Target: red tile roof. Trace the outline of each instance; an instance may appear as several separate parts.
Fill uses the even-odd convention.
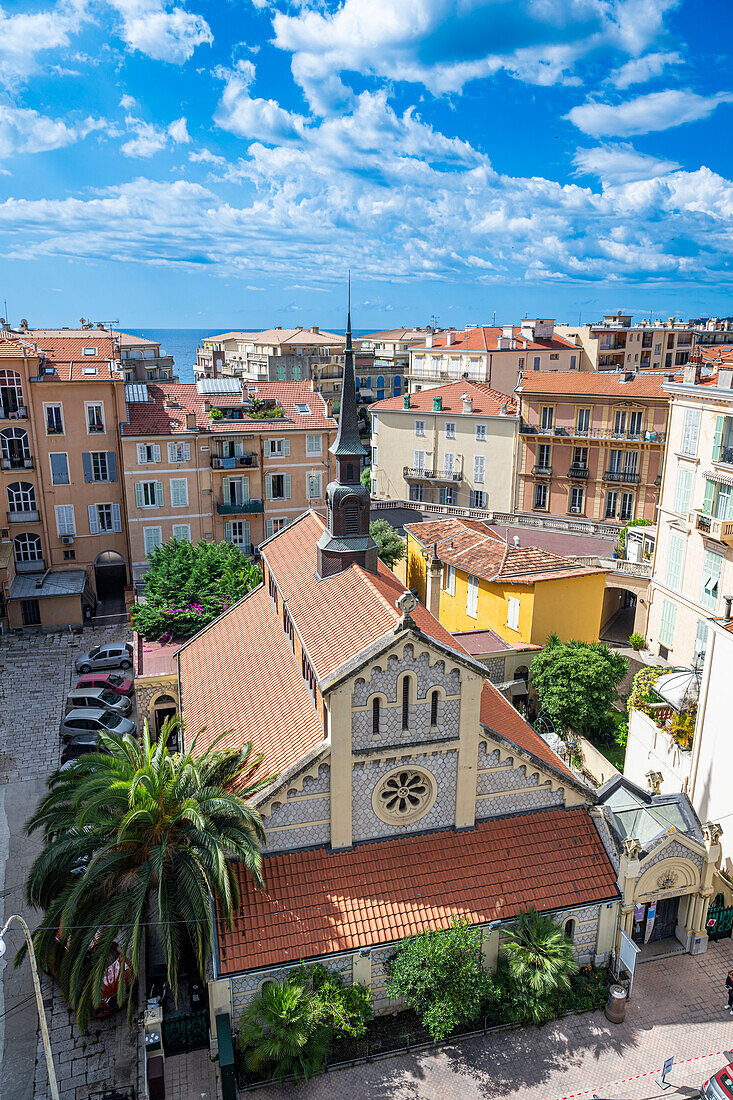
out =
[[[442,413],[462,415],[463,406],[462,395],[467,394],[473,399],[473,413],[467,415],[482,416],[502,416],[502,406],[506,407],[506,416],[516,416],[516,404],[512,397],[494,390],[487,385],[475,382],[460,381],[442,386],[433,387],[410,395],[410,410],[404,410],[404,397],[395,397],[374,403],[369,407],[373,411],[402,411],[409,413],[433,411],[433,398],[442,397]]]
[[[269,420],[212,420],[204,410],[204,402],[208,401],[212,407],[227,407],[241,404],[239,396],[228,394],[199,395],[195,383],[146,383],[150,401],[146,402],[128,402],[129,423],[122,428],[124,437],[173,435],[191,433],[186,427],[186,413],[195,413],[198,430],[231,435],[239,432],[271,434],[290,431],[336,431],[336,423],[328,414],[321,394],[313,393],[308,382],[260,382],[256,384],[257,396],[264,399],[274,399],[283,407],[284,418]],[[295,408],[296,403],[309,405],[310,414],[299,414]],[[166,401],[175,402],[177,407],[166,407]]]
[[[34,347],[30,341],[9,337],[6,338],[0,337],[0,358],[11,358],[15,359],[27,356],[32,356],[36,354]]]
[[[729,344],[707,345],[698,344],[695,349],[693,358],[700,360],[705,365],[729,365],[733,359],[733,345]]]
[[[322,725],[268,593],[261,586],[215,621],[208,629],[181,648],[179,658],[181,705],[188,743],[205,726],[197,744],[204,749],[220,734],[227,733],[223,746],[238,746],[252,740],[256,753],[265,753],[265,759],[258,772],[259,776],[280,774],[325,739]]]
[[[669,400],[662,388],[666,378],[664,373],[657,374],[646,371],[637,372],[631,381],[624,381],[626,372],[601,371],[597,372],[557,371],[537,372],[524,372],[515,392],[523,396],[540,395],[566,396],[570,399],[577,395],[619,398],[654,398]]]
[[[598,902],[618,896],[615,873],[591,818],[584,808],[550,810],[486,821],[465,832],[446,831],[360,844],[347,851],[333,852],[324,848],[266,856],[263,860],[265,890],[257,890],[241,863],[233,866],[240,882],[241,904],[232,929],[218,922],[220,968],[223,975],[392,942],[431,929],[448,927],[456,913],[476,924],[515,917],[520,909],[533,905],[545,911]]]
[[[570,777],[575,778],[570,770],[538,734],[521,716],[511,703],[490,682],[485,681],[482,691],[480,713],[480,722],[490,730],[504,737],[539,760]]]
[[[515,355],[518,350],[542,350],[577,351],[577,345],[555,333],[552,339],[530,339],[522,335],[521,326],[513,326],[512,331],[517,346],[512,349],[499,349],[499,340],[504,336],[504,326],[477,326],[461,332],[452,331],[452,343],[448,345],[448,332],[436,333],[433,338],[432,349],[437,348],[450,352],[454,350],[458,352],[469,351],[490,351],[495,353],[502,350]],[[423,346],[411,350],[416,351],[431,349]]]
[[[459,642],[468,653],[475,656],[499,653],[514,652],[514,647],[489,628],[472,631],[459,631],[453,632],[454,639]]]

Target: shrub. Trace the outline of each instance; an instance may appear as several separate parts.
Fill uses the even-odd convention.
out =
[[[222,410],[216,407],[214,407],[209,410],[209,419],[217,421],[223,419],[223,414]]]
[[[696,721],[697,705],[686,708],[672,717],[670,724],[670,731],[675,742],[683,749],[691,749],[695,730]]]
[[[627,709],[629,713],[635,708],[648,714],[648,704],[660,701],[654,689],[654,685],[661,674],[660,669],[647,667],[639,670],[635,675],[632,684],[632,688],[627,701]]]
[[[371,522],[368,531],[377,544],[378,548],[378,557],[390,568],[405,556],[406,548],[405,542],[385,519]]]
[[[542,1023],[556,1015],[558,995],[571,988],[571,977],[578,969],[571,942],[553,918],[537,912],[531,907],[526,911],[520,911],[515,926],[506,933],[502,944],[509,979],[508,990],[517,1018]]]
[[[441,1040],[462,1025],[478,1019],[485,1004],[496,999],[496,990],[492,979],[483,967],[482,930],[470,927],[468,919],[455,916],[451,927],[444,930],[432,930],[403,941],[390,964],[390,974],[386,987],[390,997],[404,999],[421,1018],[423,1025],[435,1040]]]
[[[305,983],[309,982],[314,995],[316,1008],[320,1019],[329,1027],[331,1035],[336,1038],[342,1038],[348,1036],[357,1038],[365,1035],[367,1024],[372,1015],[371,996],[370,988],[363,985],[347,986],[339,974],[330,971],[324,966],[318,964],[308,968],[302,967],[298,977]]]
[[[371,490],[371,467],[366,467],[361,471],[360,479],[362,486],[370,490]]]
[[[636,651],[639,651],[645,647],[646,643],[644,635],[638,632],[633,632],[629,637],[629,646]]]

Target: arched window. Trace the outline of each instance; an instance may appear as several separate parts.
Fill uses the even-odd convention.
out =
[[[8,505],[10,512],[30,512],[36,510],[36,505],[35,488],[31,483],[21,482],[13,482],[8,485],[7,490]]]
[[[357,535],[359,530],[359,524],[358,505],[354,504],[348,504],[345,509],[345,520],[344,529],[346,535]]]
[[[409,727],[409,715],[410,693],[410,681],[408,676],[405,676],[402,682],[402,729],[406,731]]]
[[[0,432],[0,450],[3,468],[13,469],[22,468],[30,464],[30,452],[27,433],[23,428],[13,427]]]
[[[0,416],[4,418],[10,418],[17,415],[24,406],[22,383],[20,374],[11,370],[0,370]]]
[[[723,893],[717,893],[713,902],[712,908],[720,908],[724,907],[725,903],[725,899]]]
[[[571,940],[574,940],[576,923],[574,919],[570,918],[565,922],[563,930],[566,937]]]
[[[380,698],[374,697],[372,704],[372,733],[378,735],[380,731]]]
[[[31,562],[43,560],[42,550],[40,537],[31,533],[23,533],[15,537],[14,542],[14,550],[16,562]]]
[[[438,709],[440,693],[436,688],[431,692],[430,713],[430,723],[432,727],[436,727],[438,723]]]

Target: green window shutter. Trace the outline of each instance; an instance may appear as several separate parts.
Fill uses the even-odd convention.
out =
[[[675,511],[679,514],[684,514],[689,510],[691,491],[693,476],[692,471],[681,465],[678,469],[675,503]]]
[[[250,524],[248,521],[243,521],[242,527],[243,529],[243,539],[244,543],[247,548],[251,545]]]
[[[286,439],[283,442],[283,450],[282,452],[283,456],[290,456],[290,441]]]
[[[135,499],[136,505],[139,509],[144,506],[143,488],[143,483],[135,483]]]
[[[270,440],[265,440],[263,445],[264,451],[264,456],[269,458],[270,454]]]
[[[715,493],[715,483],[712,481],[707,481],[705,489],[703,504],[703,511],[705,515],[712,516],[713,505]]]
[[[233,525],[232,522],[225,522],[225,540],[231,542],[232,540]]]
[[[266,538],[270,538],[274,533],[273,526],[273,519],[266,519]]]
[[[666,578],[666,583],[668,587],[675,590],[679,590],[682,576],[682,571],[684,548],[684,540],[678,536],[672,535],[670,538],[667,565]]]
[[[250,500],[250,481],[249,477],[242,477],[240,482],[241,486],[241,491],[242,501],[246,503]]]
[[[272,500],[272,475],[268,474],[265,477],[265,491],[267,500]]]
[[[287,474],[284,477],[284,495],[285,499],[291,499],[291,475]]]
[[[731,498],[733,494],[733,487],[721,484],[718,487],[718,492],[715,507],[715,517],[722,520],[727,520],[731,514]]]
[[[716,423],[713,444],[712,460],[716,461],[720,459],[725,423],[725,416],[719,414],[716,418]]]
[[[661,621],[660,626],[660,642],[668,648],[672,646],[675,621],[677,608],[675,603],[669,600],[664,600],[663,604]]]
[[[156,504],[158,507],[162,507],[164,503],[163,484],[160,480],[155,483],[156,487]]]

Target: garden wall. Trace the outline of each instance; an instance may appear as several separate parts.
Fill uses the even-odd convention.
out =
[[[692,751],[682,749],[667,731],[658,727],[654,721],[640,710],[632,707],[629,720],[629,731],[623,775],[643,788],[647,788],[648,784],[646,777],[649,771],[659,772],[662,776],[661,793],[673,793],[687,790],[691,767]]]

